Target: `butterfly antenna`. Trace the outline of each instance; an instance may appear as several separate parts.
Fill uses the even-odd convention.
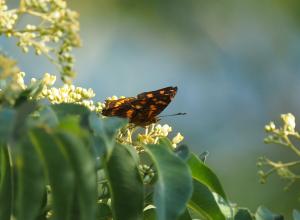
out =
[[[176,116],[182,115],[186,115],[188,113],[175,113],[177,114],[172,114],[159,116],[160,118],[163,117]]]

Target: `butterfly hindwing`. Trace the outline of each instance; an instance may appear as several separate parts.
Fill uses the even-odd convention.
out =
[[[106,100],[105,104],[105,108],[102,110],[102,114],[105,116],[116,116],[125,118],[129,118],[128,115],[128,111],[132,108],[130,102],[136,99],[134,97],[130,97],[128,98],[124,98],[116,100]]]

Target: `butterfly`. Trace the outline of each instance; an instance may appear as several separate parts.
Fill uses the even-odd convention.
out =
[[[115,100],[105,100],[105,106],[102,111],[102,115],[112,117],[110,116],[114,116],[124,118],[128,118],[130,123],[132,123],[138,126],[146,126],[159,121],[158,115],[166,108],[175,96],[177,92],[177,87],[167,87],[158,90],[140,93],[135,97],[128,97]]]

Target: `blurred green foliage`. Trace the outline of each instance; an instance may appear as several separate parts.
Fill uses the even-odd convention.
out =
[[[131,220],[135,219],[162,220],[183,220],[196,219],[221,220],[225,219],[244,220],[252,219],[261,220],[283,219],[283,216],[274,213],[262,206],[254,213],[233,203],[226,194],[220,181],[212,169],[207,166],[204,161],[185,146],[178,146],[168,138],[169,126],[153,126],[148,134],[148,127],[145,134],[139,133],[137,140],[133,140],[133,131],[125,120],[101,117],[101,103],[96,106],[90,99],[95,95],[92,90],[87,90],[71,85],[65,85],[59,89],[47,87],[54,85],[55,77],[47,74],[40,80],[32,79],[28,87],[24,82],[24,74],[11,59],[1,54],[0,61],[1,68],[0,87],[0,219],[7,220],[80,219],[85,220],[102,219]],[[10,11],[3,0],[0,3],[0,33],[19,38],[19,45],[25,53],[32,45],[38,55],[42,53],[47,56],[53,51],[58,60],[50,59],[59,66],[64,81],[73,76],[72,71],[73,60],[68,52],[75,46],[79,46],[77,14],[67,8],[65,1],[59,0],[44,1],[40,0],[21,0],[19,9]],[[141,7],[147,11],[153,9],[166,19],[183,28],[188,28],[189,18],[181,25],[182,18],[174,22],[179,10],[165,12],[166,2],[153,1],[151,9],[145,7],[149,6],[135,0],[123,6],[118,0],[106,4],[113,7],[119,6],[122,12],[147,14],[139,12]],[[19,15],[26,13],[46,19],[37,27],[32,25],[26,26],[26,30],[14,29]],[[286,131],[299,135],[293,130],[296,124],[285,118],[287,122],[280,137],[286,140]],[[47,47],[43,44],[50,41],[63,43],[57,47]],[[195,5],[190,1],[181,10],[193,10]],[[293,216],[295,220],[299,219],[299,212],[294,209]],[[278,134],[271,124],[267,130]],[[152,140],[146,143],[142,140]],[[294,145],[288,145],[293,150]],[[45,21],[49,26],[44,27]],[[133,7],[137,3],[139,7]],[[155,135],[155,139],[150,135]]]

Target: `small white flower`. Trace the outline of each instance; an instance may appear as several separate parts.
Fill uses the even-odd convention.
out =
[[[32,25],[28,24],[27,26],[26,24],[26,29],[29,30],[36,30],[36,26],[34,25]]]
[[[171,133],[172,129],[169,125],[166,124],[162,126],[161,131],[163,136],[167,136],[170,131]]]
[[[16,79],[15,77],[16,81],[16,83],[23,89],[27,88],[26,87],[25,82],[24,84],[24,79],[25,73],[24,72],[20,72],[16,75]]]
[[[270,124],[269,125],[271,130],[275,130],[276,128],[275,123],[274,122],[270,122]]]
[[[81,100],[82,99],[82,95],[80,94],[76,94],[76,98],[77,100]]]
[[[45,84],[45,85],[50,86],[51,86],[55,83],[56,79],[56,76],[52,75],[48,74],[50,73],[45,73],[43,79],[43,80]]]
[[[61,15],[59,11],[56,11],[52,13],[51,17],[56,20],[57,18],[58,20],[61,16]]]
[[[31,78],[31,82],[32,84],[36,82],[38,80],[35,78]]]
[[[176,133],[178,134],[172,139],[172,143],[176,145],[181,142],[184,138],[185,137],[180,134],[181,133]]]
[[[117,96],[113,96],[112,95],[111,100],[117,100],[119,98]]]
[[[70,89],[71,91],[75,91],[75,86],[74,85],[70,85]]]
[[[42,90],[42,94],[43,96],[47,96],[48,92],[49,93],[48,89],[46,85],[44,85]]]
[[[161,130],[162,127],[161,124],[157,124],[159,125],[156,125],[155,129],[157,130]]]
[[[74,90],[78,93],[82,93],[83,89],[82,87],[76,87],[76,90]]]
[[[51,102],[52,101],[54,100],[54,96],[53,95],[49,95],[48,98]]]
[[[289,113],[285,114],[282,114],[281,117],[287,127],[290,131],[294,131],[296,126],[295,118],[293,114]]]

